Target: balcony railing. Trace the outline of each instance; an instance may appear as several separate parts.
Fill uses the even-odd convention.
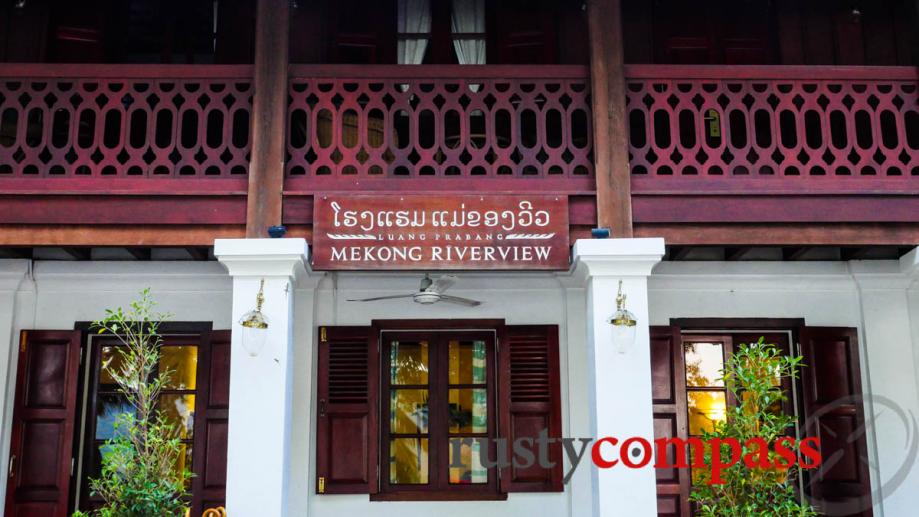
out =
[[[634,224],[853,222],[915,223],[919,210],[919,73],[914,67],[735,67],[638,65],[626,67],[632,186],[632,212]],[[290,67],[283,222],[309,228],[314,194],[331,191],[478,192],[552,192],[568,196],[571,225],[590,229],[596,222],[593,134],[588,69],[581,66],[396,66],[294,65]],[[251,66],[144,66],[0,64],[0,197],[5,202],[0,224],[245,224],[253,85]]]
[[[638,175],[663,176],[775,176],[796,177],[819,176],[894,176],[919,175],[919,111],[917,89],[918,74],[916,68],[872,67],[833,68],[811,67],[779,67],[633,66],[627,71],[632,173]]]
[[[626,67],[633,202],[633,216],[636,223],[751,222],[915,222],[919,187],[919,73],[915,68],[881,67],[793,67],[640,66]]]
[[[474,183],[496,188],[555,188],[561,190],[593,190],[592,137],[587,68],[578,66],[293,66],[291,72],[288,140],[287,190],[316,191],[335,189],[473,189]]]
[[[106,185],[116,190],[125,185],[144,185],[140,181],[111,182],[116,179],[150,180],[192,180],[204,178],[239,178],[244,187],[250,151],[249,123],[253,92],[251,66],[177,66],[17,65],[0,66],[0,186],[5,178],[56,180],[55,184],[43,183],[48,188],[70,190],[79,186]]]

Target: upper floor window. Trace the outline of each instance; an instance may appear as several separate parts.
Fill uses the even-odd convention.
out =
[[[486,64],[486,17],[484,0],[453,0],[446,10],[441,3],[430,0],[397,0],[397,63],[402,64],[421,64],[427,62],[454,62],[460,64]],[[449,33],[444,29],[447,25],[446,16],[449,16]],[[451,45],[446,45],[444,39],[448,34]]]
[[[586,62],[587,52],[584,14],[579,3],[568,0],[356,0],[351,2],[329,1],[325,10],[312,6],[300,5],[293,16],[291,39],[291,59],[296,62],[324,62],[365,64],[469,64],[528,63],[537,64]],[[324,44],[328,46],[327,56],[323,57],[310,49]],[[327,19],[326,27],[320,28],[309,19]],[[322,39],[322,29],[332,32]]]
[[[694,64],[911,65],[914,61],[914,4],[897,0],[788,0],[780,2],[721,0],[700,0],[693,2],[682,0],[623,0],[623,25],[626,61],[632,63]]]

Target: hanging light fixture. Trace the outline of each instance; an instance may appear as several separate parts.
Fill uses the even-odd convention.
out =
[[[261,279],[260,286],[256,298],[256,308],[243,315],[239,322],[242,327],[242,343],[244,348],[250,356],[255,357],[260,353],[265,344],[268,332],[269,323],[268,319],[262,312],[262,308],[264,301],[264,279]]]
[[[626,296],[622,291],[622,282],[620,279],[616,301],[617,311],[607,320],[613,327],[612,334],[613,344],[617,352],[623,354],[627,352],[635,342],[637,322],[634,315],[626,309]]]

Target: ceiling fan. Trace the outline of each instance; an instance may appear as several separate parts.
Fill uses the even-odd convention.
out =
[[[433,281],[427,273],[422,280],[418,291],[413,293],[405,294],[381,296],[362,299],[348,299],[349,302],[367,302],[383,300],[407,298],[412,298],[415,303],[426,305],[433,304],[442,301],[472,307],[479,306],[482,302],[475,300],[443,294],[456,283],[458,277],[451,275],[443,275]]]

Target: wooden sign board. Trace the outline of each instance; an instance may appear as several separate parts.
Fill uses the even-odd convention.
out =
[[[317,270],[564,270],[569,268],[569,248],[567,196],[561,195],[317,195],[314,204],[312,265]]]

